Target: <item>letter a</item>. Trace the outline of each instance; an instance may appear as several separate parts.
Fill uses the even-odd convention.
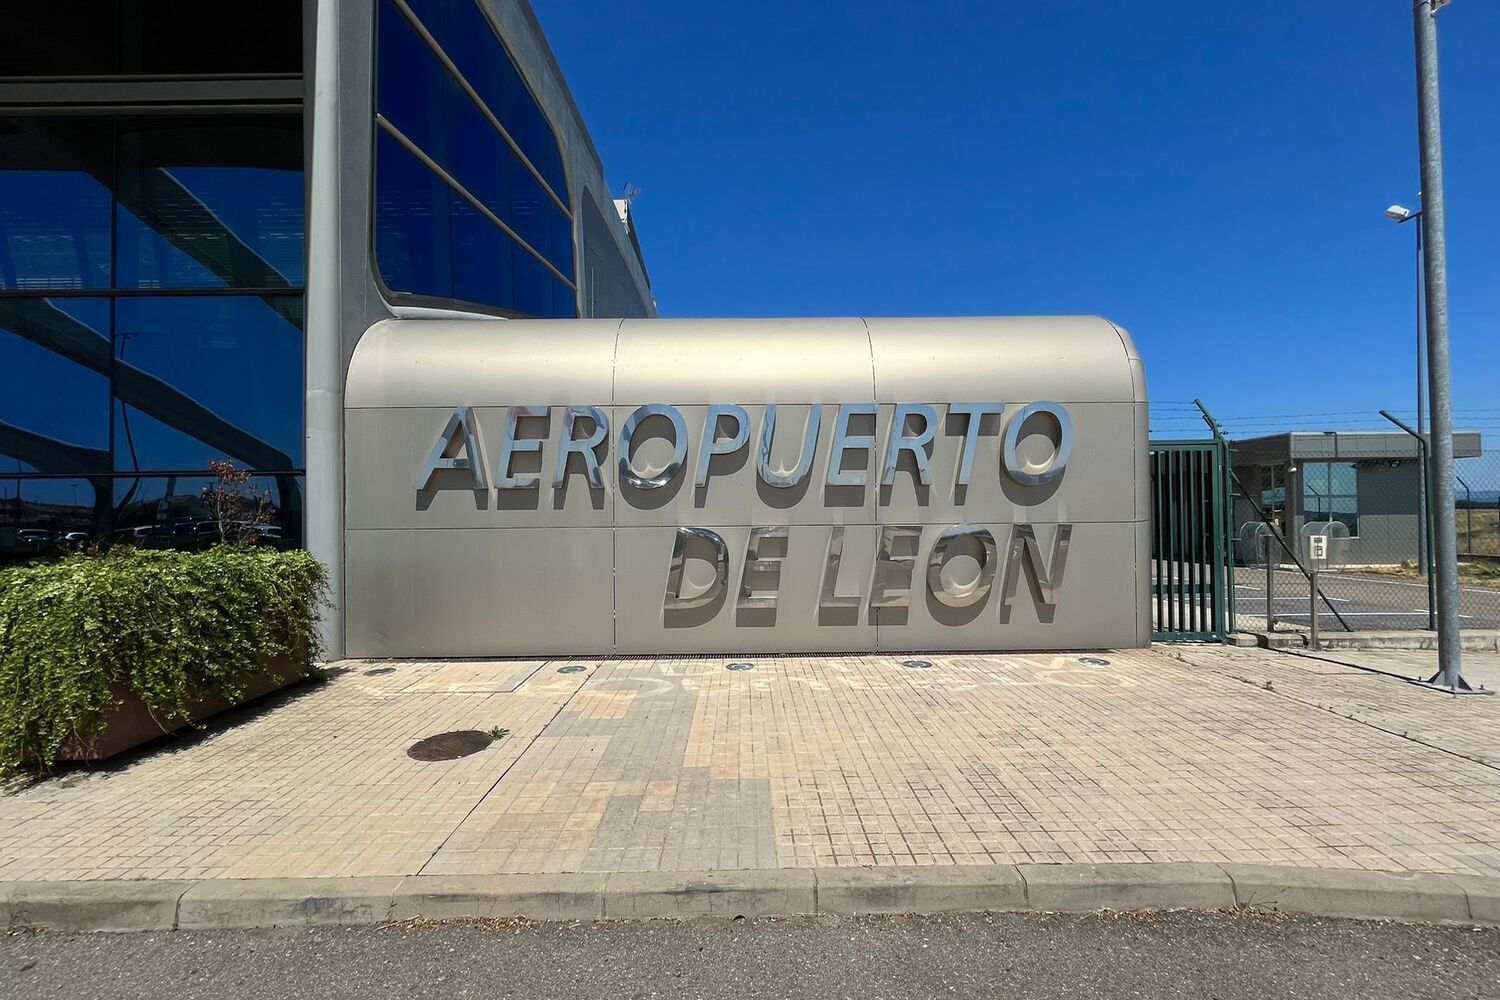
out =
[[[486,467],[478,424],[472,408],[467,406],[455,408],[418,474],[415,483],[417,491],[428,489],[436,472],[440,470],[468,470],[472,487],[475,491],[488,489]],[[462,433],[461,453],[453,456],[446,455],[460,429]]]

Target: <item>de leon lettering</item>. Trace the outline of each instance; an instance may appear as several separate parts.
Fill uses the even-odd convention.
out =
[[[661,538],[656,568],[617,566],[617,574],[656,580],[664,623],[702,624],[730,606],[741,625],[774,627],[783,609],[783,577],[816,582],[816,591],[801,587],[801,610],[827,622],[869,620],[896,621],[914,599],[933,603],[968,621],[985,612],[1005,622],[1023,580],[1043,615],[1062,591],[1073,528],[1070,523],[936,523],[924,517],[937,490],[947,513],[962,512],[970,490],[987,476],[1001,482],[1022,511],[1029,498],[1044,499],[1062,481],[1072,450],[1072,423],[1066,406],[1049,401],[1008,404],[997,402],[789,405],[716,404],[696,408],[701,422],[693,432],[683,408],[657,403],[612,410],[622,423],[612,429],[607,406],[517,405],[499,409],[454,408],[441,427],[414,479],[419,496],[457,489],[496,499],[496,508],[517,509],[505,496],[548,488],[560,507],[571,490],[613,494],[614,503],[645,510],[673,502],[678,525]],[[701,511],[722,511],[727,492],[754,492],[781,523],[735,528],[733,552],[725,528],[696,522]],[[903,510],[903,523],[885,523],[890,496],[905,476],[917,506]],[[862,523],[848,515],[869,502],[875,514]],[[1041,448],[1023,443],[1040,437]]]

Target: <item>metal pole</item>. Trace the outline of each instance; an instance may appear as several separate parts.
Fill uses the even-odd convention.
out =
[[[1424,285],[1424,257],[1422,235],[1421,211],[1419,209],[1416,228],[1416,306],[1417,310],[1416,323],[1416,419],[1418,434],[1425,434],[1425,354],[1426,348],[1423,335],[1423,313],[1425,306]]]
[[[1421,478],[1419,503],[1422,513],[1419,529],[1421,550],[1425,555],[1427,566],[1425,577],[1427,583],[1428,601],[1429,630],[1437,630],[1436,609],[1436,577],[1433,569],[1434,561],[1434,509],[1431,502],[1432,484],[1430,442],[1419,436],[1422,446],[1419,450],[1419,474]]]
[[[1194,402],[1208,425],[1217,444],[1222,467],[1220,478],[1224,504],[1222,530],[1216,533],[1216,554],[1219,550],[1219,539],[1226,543],[1222,561],[1225,570],[1227,602],[1227,631],[1237,631],[1237,619],[1234,546],[1232,538],[1225,539],[1224,532],[1234,532],[1234,517],[1235,513],[1233,484],[1234,480],[1232,450],[1228,439],[1200,399],[1195,398]]]
[[[1472,491],[1468,484],[1460,476],[1454,475],[1465,491],[1465,501],[1466,525],[1465,534],[1468,547],[1468,554],[1472,557],[1474,550],[1474,545],[1472,521]]]
[[[1462,677],[1459,629],[1452,435],[1452,412],[1446,277],[1445,210],[1443,182],[1437,43],[1434,9],[1442,0],[1417,0],[1413,8],[1420,131],[1425,284],[1434,489],[1432,501],[1436,508],[1434,548],[1438,603],[1439,672],[1444,688],[1468,688]]]
[[[1319,630],[1317,570],[1313,568],[1310,573],[1310,633],[1309,640],[1310,648],[1314,650],[1319,649]]]
[[[1268,535],[1263,538],[1265,543],[1266,573],[1266,608],[1267,632],[1275,632],[1274,591],[1275,564],[1277,560],[1273,559],[1271,548],[1272,538]]]
[[[1421,211],[1416,221],[1417,316],[1416,325],[1416,422],[1419,437],[1425,434],[1424,392],[1425,370],[1424,360],[1425,348],[1423,333],[1423,312],[1425,305],[1423,268],[1424,264]],[[1418,551],[1419,575],[1431,580],[1431,534],[1429,528],[1429,502],[1430,480],[1424,457],[1422,463],[1419,493]],[[1433,606],[1429,601],[1430,612]]]

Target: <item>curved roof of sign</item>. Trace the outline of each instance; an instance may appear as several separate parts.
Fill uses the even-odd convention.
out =
[[[1102,317],[1039,317],[559,320],[398,319],[379,322],[360,339],[350,363],[344,404],[349,408],[439,406],[758,403],[975,401],[1146,402],[1143,364],[1128,333]]]

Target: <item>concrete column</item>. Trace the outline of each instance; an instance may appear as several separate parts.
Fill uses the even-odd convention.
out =
[[[305,430],[307,495],[305,537],[308,549],[328,568],[331,606],[324,610],[323,638],[329,660],[344,656],[343,604],[344,498],[343,469],[343,357],[340,322],[340,164],[338,84],[339,80],[339,0],[311,0],[315,5],[311,100],[305,109],[311,120],[312,152],[308,178],[306,328],[305,335],[306,419]]]

